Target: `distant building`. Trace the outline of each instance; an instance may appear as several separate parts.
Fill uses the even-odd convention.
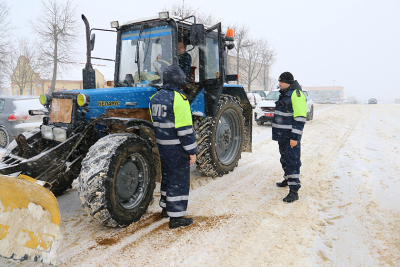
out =
[[[10,96],[15,95],[34,95],[38,96],[44,93],[48,93],[51,85],[51,80],[42,79],[39,74],[33,71],[29,64],[29,60],[25,57],[21,56],[18,61],[17,65],[12,76],[12,81],[10,89],[1,89],[0,95],[6,95]],[[82,80],[56,80],[55,87],[55,91],[83,89],[83,84]],[[101,88],[108,87],[105,82],[104,75],[100,73],[96,68],[95,73],[96,88]]]
[[[342,86],[322,86],[320,87],[303,87],[303,89],[308,91],[308,92],[312,97],[315,103],[316,102],[330,103],[335,102],[342,102],[345,100],[344,97],[344,87]]]
[[[55,91],[68,90],[76,90],[83,89],[83,84],[82,80],[57,80],[55,86]],[[97,88],[104,88],[105,84],[104,75],[100,73],[96,68],[95,70],[96,89]],[[39,95],[42,93],[48,93],[49,90],[51,85],[52,80],[42,80],[42,82],[41,86],[42,92],[37,95]]]
[[[395,99],[395,103],[394,101],[395,104],[400,104],[400,99]]]

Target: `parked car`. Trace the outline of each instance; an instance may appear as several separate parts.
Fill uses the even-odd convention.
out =
[[[368,104],[377,104],[378,100],[375,98],[371,98],[368,100]]]
[[[262,100],[264,100],[266,97],[268,93],[265,93],[265,91],[252,91],[252,93],[256,93],[260,95]]]
[[[32,130],[39,127],[42,123],[43,119],[43,116],[30,116],[28,112],[31,110],[43,110],[44,107],[39,103],[39,97],[34,96],[22,97],[15,96],[13,97],[0,96],[0,148],[6,148],[10,142],[16,138],[20,134],[24,132]]]
[[[331,104],[331,102],[332,104],[331,99],[318,99],[316,102],[316,103],[321,104]]]
[[[275,108],[275,103],[279,98],[280,95],[279,90],[274,90],[269,92],[269,93],[266,97],[261,103],[257,104],[254,111],[255,121],[256,121],[258,125],[262,125],[266,122],[272,122],[274,116]],[[313,119],[314,107],[312,98],[305,89],[303,92],[307,100],[307,121],[308,121]]]
[[[257,93],[249,92],[245,93],[247,94],[248,100],[249,100],[252,107],[255,108],[256,104],[261,102],[262,100],[261,96]]]

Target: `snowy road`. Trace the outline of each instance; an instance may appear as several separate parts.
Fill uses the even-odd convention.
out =
[[[58,266],[291,266],[398,266],[400,259],[400,114],[400,105],[316,105],[314,120],[306,123],[302,144],[302,158],[300,200],[288,205],[281,200],[289,190],[275,187],[275,183],[282,179],[277,142],[271,141],[271,129],[269,125],[259,126],[253,123],[253,153],[244,153],[235,172],[216,179],[204,178],[194,168],[191,173],[192,180],[188,211],[188,216],[194,217],[195,223],[184,229],[168,230],[168,219],[160,219],[160,210],[156,200],[141,220],[124,229],[115,229],[104,227],[88,217],[82,209],[77,195],[76,186],[65,195],[58,198],[62,217],[63,244],[59,251]],[[32,263],[15,264],[0,258],[0,266],[39,266]]]

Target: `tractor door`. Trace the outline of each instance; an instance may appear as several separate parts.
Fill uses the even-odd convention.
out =
[[[224,70],[222,62],[223,54],[223,48],[224,50],[221,34],[221,23],[218,23],[205,31],[205,44],[203,49],[199,49],[200,58],[200,88],[204,88],[205,112],[206,116],[213,116],[218,103],[223,86],[223,80]]]

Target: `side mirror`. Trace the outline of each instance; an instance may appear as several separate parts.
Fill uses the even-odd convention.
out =
[[[125,78],[124,83],[126,83],[128,87],[129,87],[133,86],[134,82],[134,80],[132,74],[128,73],[129,74],[126,74]]]
[[[205,36],[204,25],[202,24],[193,24],[192,26],[191,24],[190,39],[190,44],[193,46],[197,46],[205,43]]]
[[[95,36],[94,32],[91,36],[90,41],[90,45],[91,51],[93,51],[95,43]]]

